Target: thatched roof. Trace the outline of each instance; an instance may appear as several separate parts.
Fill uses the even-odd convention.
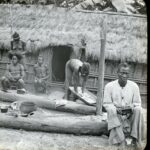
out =
[[[34,6],[6,5],[0,5],[0,48],[10,48],[10,43],[12,31],[17,31],[20,35],[22,40],[26,41],[28,49],[34,45],[35,45],[35,49],[42,48],[46,47],[51,44],[58,45],[62,45],[73,44],[75,50],[79,48],[81,38],[85,37],[87,44],[87,49],[88,55],[92,55],[94,58],[98,58],[100,51],[100,33],[101,27],[100,25],[103,18],[107,21],[107,33],[106,54],[106,58],[115,60],[126,59],[130,61],[136,62],[146,63],[147,55],[147,20],[146,16],[140,16],[122,15],[107,13],[98,12],[76,11],[68,11],[62,8],[57,8],[49,6]],[[30,42],[34,40],[36,42]]]

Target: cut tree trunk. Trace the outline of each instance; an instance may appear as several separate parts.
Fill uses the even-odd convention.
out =
[[[37,131],[50,132],[59,133],[76,134],[81,135],[79,134],[90,135],[95,135],[108,134],[107,127],[107,122],[101,120],[101,117],[95,116],[74,117],[69,117],[71,116],[65,117],[46,117],[46,116],[39,119],[39,118],[32,116],[31,118],[31,116],[27,118],[21,117],[20,116],[18,117],[9,116],[5,114],[0,113],[0,127],[10,128],[17,129],[22,129],[30,131]]]
[[[92,106],[88,106],[83,104],[79,104],[75,102],[70,101],[66,101],[66,103],[58,105],[57,102],[61,102],[61,99],[57,101],[52,100],[48,100],[48,98],[43,96],[39,96],[28,94],[20,95],[22,94],[10,93],[6,93],[2,91],[0,91],[0,101],[6,102],[23,101],[31,101],[35,103],[38,107],[49,109],[61,111],[77,113],[82,114],[88,115],[95,114],[96,112],[96,107]]]

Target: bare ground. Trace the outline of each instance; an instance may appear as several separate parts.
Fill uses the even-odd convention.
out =
[[[104,135],[100,136],[86,136],[80,135],[62,134],[51,133],[37,132],[31,132],[22,130],[8,129],[4,128],[0,128],[0,150],[107,150],[111,149],[118,150],[118,147],[113,146],[110,147],[108,143],[108,137]],[[40,113],[47,115],[58,116],[60,117],[64,115],[73,116],[75,116],[75,114],[53,111],[49,111],[41,109],[39,109],[37,115]],[[51,100],[60,97],[61,99],[62,95],[61,93],[58,97],[58,93],[54,92],[50,97]],[[145,108],[143,111],[144,111],[145,126],[147,125],[147,112]],[[144,148],[146,143],[146,139],[142,145],[144,150]],[[77,113],[76,116],[78,116]]]

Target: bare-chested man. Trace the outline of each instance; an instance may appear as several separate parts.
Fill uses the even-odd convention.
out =
[[[10,65],[7,66],[7,68],[5,76],[3,77],[2,78],[1,85],[2,83],[2,90],[6,92],[7,92],[7,91],[10,87],[14,85],[18,87],[16,88],[19,89],[25,90],[24,88],[24,86],[25,88],[23,79],[24,75],[24,70],[23,65],[22,65],[19,63],[20,57],[19,55],[14,53],[15,54],[9,54],[9,57],[11,60],[12,61]]]
[[[18,53],[16,54],[19,55],[22,57],[20,61],[20,62],[24,67],[25,71],[27,71],[27,68],[25,62],[25,56],[28,52],[26,48],[26,43],[24,41],[20,40],[20,37],[18,33],[16,32],[15,32],[12,37],[13,37],[13,40],[11,42],[11,50],[8,52],[12,54],[14,53]]]
[[[37,63],[34,67],[34,71],[35,79],[34,84],[35,90],[36,92],[45,93],[46,91],[46,81],[49,77],[48,68],[47,66],[43,64],[43,57],[41,56],[38,57],[38,61]]]
[[[86,62],[84,62],[84,63],[77,59],[71,59],[66,63],[65,72],[65,99],[68,99],[69,94],[68,93],[68,89],[71,84],[72,84],[72,79],[73,81],[74,90],[77,92],[78,92],[78,88],[80,79],[81,76],[83,80],[82,85],[82,93],[84,93],[85,88],[89,73],[90,68],[90,64]]]

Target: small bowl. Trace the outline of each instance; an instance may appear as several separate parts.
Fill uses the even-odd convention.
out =
[[[22,102],[20,106],[20,111],[24,114],[29,114],[34,111],[36,110],[36,105],[32,102]]]
[[[0,108],[2,113],[6,113],[8,110],[8,106],[1,106],[1,108]]]

